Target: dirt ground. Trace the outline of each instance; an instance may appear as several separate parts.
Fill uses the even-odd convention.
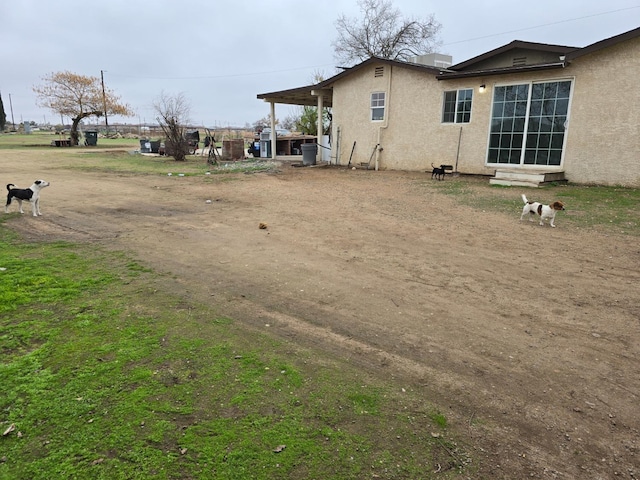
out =
[[[423,173],[378,172],[316,167],[296,168],[284,164],[276,173],[214,175],[197,177],[141,176],[69,171],[52,166],[45,155],[25,162],[19,151],[7,150],[0,156],[0,178],[25,187],[38,177],[52,182],[41,197],[42,217],[13,216],[7,224],[31,238],[94,242],[134,252],[136,256],[171,279],[173,289],[187,298],[215,304],[227,315],[295,342],[348,360],[383,378],[394,377],[440,406],[454,428],[465,435],[480,463],[481,478],[549,478],[572,479],[640,478],[640,295],[640,248],[637,237],[608,235],[563,225],[563,212],[557,216],[555,229],[519,220],[518,210],[511,215],[461,206],[429,185],[430,176]],[[520,197],[519,189],[504,189],[504,195]],[[543,193],[529,190],[530,199]]]

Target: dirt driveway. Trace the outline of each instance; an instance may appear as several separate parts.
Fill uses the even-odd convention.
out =
[[[568,227],[559,214],[555,229],[518,221],[518,210],[509,215],[457,205],[454,197],[436,192],[426,174],[283,166],[277,173],[215,175],[196,177],[140,176],[70,171],[54,167],[44,155],[26,163],[17,151],[7,150],[0,156],[0,177],[22,186],[38,177],[53,183],[43,194],[41,218],[15,217],[8,224],[31,237],[93,242],[129,250],[158,271],[165,272],[173,290],[190,299],[214,303],[224,313],[290,340],[344,358],[386,378],[394,377],[429,400],[437,402],[453,426],[468,439],[482,463],[483,478],[533,478],[596,479],[640,478],[640,295],[640,248],[637,237],[607,235]],[[505,189],[503,194],[519,198],[519,189]],[[531,198],[542,192],[527,191]]]

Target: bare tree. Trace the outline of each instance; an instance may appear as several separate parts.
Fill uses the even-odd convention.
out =
[[[158,98],[153,104],[154,109],[158,115],[157,119],[166,137],[165,144],[165,152],[177,161],[185,161],[189,146],[185,134],[185,126],[187,125],[190,112],[190,105],[183,93],[172,95],[162,92]]]
[[[71,141],[73,145],[77,145],[79,140],[78,125],[85,118],[91,116],[104,116],[105,105],[108,115],[133,116],[132,111],[128,105],[121,103],[120,98],[110,90],[101,88],[101,81],[98,77],[80,75],[66,71],[49,74],[43,78],[44,83],[33,87],[33,91],[37,94],[37,105],[47,108],[55,112],[72,118]]]
[[[300,115],[299,111],[301,111],[301,107],[297,107],[290,111],[290,113],[280,122],[280,126],[284,129],[292,132],[296,130],[296,125],[301,115]]]
[[[255,121],[252,125],[254,129],[254,131],[261,131],[265,128],[270,128],[271,122],[271,115],[267,113],[267,116]],[[276,118],[275,123],[275,125],[280,125],[281,121]]]
[[[392,2],[388,0],[359,0],[358,4],[362,13],[361,18],[347,18],[343,13],[336,22],[338,37],[332,43],[336,60],[348,66],[359,61],[363,61],[373,56],[394,60],[408,61],[415,56],[433,52],[440,43],[438,35],[442,25],[434,19],[433,14],[425,19],[404,18],[399,10],[394,8]]]

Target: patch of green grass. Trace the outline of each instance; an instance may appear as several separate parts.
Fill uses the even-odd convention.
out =
[[[422,188],[435,188],[438,192],[456,197],[456,201],[478,210],[501,212],[506,214],[519,216],[522,209],[521,193],[525,193],[529,199],[549,203],[559,199],[566,205],[566,211],[559,213],[557,218],[562,220],[564,226],[579,228],[590,228],[600,231],[638,236],[640,232],[640,211],[637,207],[640,203],[640,189],[620,187],[570,185],[559,184],[546,186],[538,189],[498,186],[490,185],[487,178],[467,177],[454,177],[442,182],[420,182]]]
[[[207,174],[213,175],[237,173],[257,173],[277,170],[278,165],[271,161],[265,161],[258,159],[251,159],[233,162],[221,162],[217,165],[211,165],[207,163],[207,157],[197,155],[187,156],[185,161],[176,162],[172,157],[140,155],[133,150],[124,150],[116,149],[109,151],[99,151],[88,149],[63,152],[59,153],[63,161],[58,162],[58,167],[71,170],[112,173],[146,175],[199,176]]]
[[[640,212],[638,208],[640,204],[640,189],[620,187],[590,186],[578,186],[570,185],[564,186],[550,187],[555,195],[566,204],[569,219],[576,225],[582,227],[595,227],[633,235],[640,235]]]
[[[14,133],[0,133],[0,149],[14,149],[28,147],[46,147],[51,148],[50,144],[52,140],[61,138],[59,136],[52,133],[39,133],[30,134],[30,135]]]
[[[152,156],[135,153],[139,148],[139,139],[99,139],[97,148],[80,146],[69,148],[58,148],[50,147],[50,142],[60,136],[47,133],[35,133],[31,135],[15,134],[0,134],[0,149],[17,149],[27,147],[38,149],[46,149],[50,160],[50,168],[61,168],[68,170],[145,175],[175,175],[192,176],[243,173],[258,173],[278,170],[279,164],[270,160],[253,159],[231,162],[220,162],[216,165],[207,164],[207,156],[195,155],[188,155],[185,161],[177,162],[171,157]]]
[[[392,478],[459,478],[473,471],[458,459],[467,456],[442,447],[443,440],[430,434],[443,423],[423,409],[425,402],[418,394],[401,393],[396,385],[362,378],[362,373],[346,364],[315,363],[316,354],[283,345],[279,340],[244,329],[240,323],[217,315],[212,308],[197,304],[184,305],[185,300],[156,289],[154,272],[121,253],[102,252],[93,245],[24,243],[0,224],[0,281],[3,314],[0,318],[0,432],[15,424],[15,430],[0,438],[0,479],[182,479],[186,478],[267,479],[321,478],[325,479]],[[447,471],[432,475],[438,465],[447,465]]]
[[[0,149],[12,149],[28,147],[33,148],[44,148],[58,152],[65,152],[84,150],[89,151],[97,147],[87,147],[81,146],[70,148],[59,148],[51,147],[51,141],[68,138],[68,135],[60,135],[53,132],[34,132],[30,134],[6,133],[0,134]],[[99,138],[97,148],[140,148],[139,140],[135,139],[121,138]]]
[[[347,397],[352,403],[353,409],[355,414],[366,415],[364,414],[379,415],[379,406],[380,400],[379,393],[374,391],[373,392],[369,391],[363,392],[364,391],[360,391],[347,395]]]
[[[136,154],[134,150],[126,151],[121,150],[103,151],[94,151],[88,149],[69,154],[68,161],[64,166],[65,169],[98,172],[113,173],[155,175],[181,174],[185,176],[200,175],[204,174],[209,168],[205,157],[195,156],[188,156],[186,161],[176,162],[172,157],[151,156]]]
[[[430,418],[433,420],[434,424],[443,429],[447,428],[447,421],[446,416],[442,414],[439,412],[435,412],[430,415]]]

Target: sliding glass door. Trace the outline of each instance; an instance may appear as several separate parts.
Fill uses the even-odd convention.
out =
[[[491,128],[487,160],[488,164],[557,166],[561,164],[568,113],[571,85],[571,81],[554,81],[502,86],[495,87],[492,110]]]

